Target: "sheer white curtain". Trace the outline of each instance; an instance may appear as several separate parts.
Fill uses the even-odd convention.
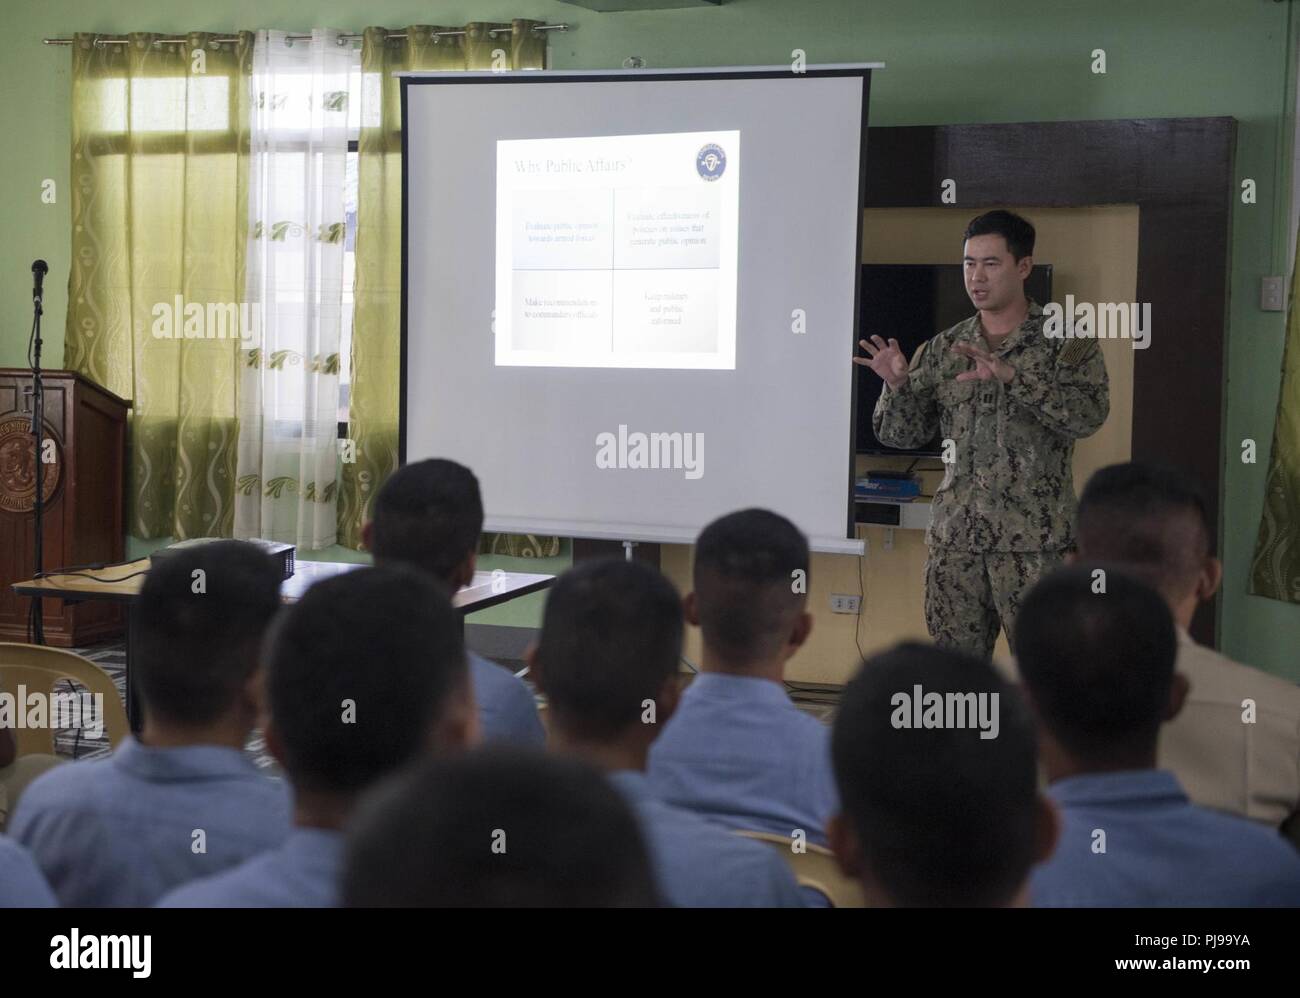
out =
[[[316,29],[308,41],[280,31],[259,31],[254,48],[246,295],[253,320],[252,337],[244,342],[240,392],[240,428],[233,532],[237,538],[261,537],[315,550],[336,541],[337,423],[345,248],[345,177],[347,156],[349,73],[358,56],[351,45],[342,43],[337,30]]]

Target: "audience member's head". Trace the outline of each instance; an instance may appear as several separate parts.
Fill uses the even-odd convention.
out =
[[[702,629],[706,668],[730,672],[764,674],[778,679],[784,662],[803,644],[811,630],[813,616],[806,610],[810,558],[807,540],[794,524],[776,513],[760,509],[748,509],[723,516],[707,526],[695,542],[694,590],[685,601],[686,620]]]
[[[353,907],[619,907],[656,905],[657,899],[650,865],[638,823],[625,801],[597,770],[572,758],[494,747],[448,759],[429,761],[391,782],[364,802],[349,834],[342,889],[344,904]]]
[[[260,703],[259,651],[265,631],[280,606],[281,567],[255,544],[220,540],[173,553],[150,567],[133,610],[131,672],[143,704],[146,743],[215,742],[240,747],[257,719]]]
[[[314,584],[272,629],[267,655],[268,749],[281,761],[293,785],[300,813],[306,800],[329,818],[337,818],[356,794],[427,751],[456,750],[473,740],[476,722],[460,620],[442,586],[426,574],[404,565],[357,569]],[[339,801],[344,807],[330,810],[325,801]]]
[[[1215,533],[1203,495],[1194,480],[1179,470],[1133,462],[1105,467],[1092,474],[1079,500],[1077,538],[1079,559],[1114,564],[1157,589],[1168,603],[1177,623],[1186,629],[1199,603],[1212,599],[1222,578],[1222,565],[1213,553]]]
[[[1055,813],[1038,791],[1036,741],[1032,720],[1020,696],[988,663],[966,654],[915,643],[906,643],[867,659],[845,690],[832,735],[832,757],[843,811],[830,823],[830,842],[845,873],[861,880],[869,904],[876,906],[1006,906],[1024,902],[1024,886],[1031,867],[1052,853],[1056,835]]]
[[[643,753],[677,705],[676,677],[683,641],[682,601],[673,585],[659,571],[640,562],[610,559],[582,563],[563,574],[548,594],[540,639],[527,657],[536,683],[546,696],[556,738],[571,744],[629,742]],[[647,710],[654,710],[653,723],[646,723]]]
[[[1025,597],[1015,623],[1018,669],[1042,730],[1044,759],[1051,780],[1086,772],[1154,767],[1159,726],[1176,714],[1187,691],[1186,679],[1174,671],[1178,640],[1166,601],[1153,589],[1116,567],[1095,563],[1080,563],[1058,570],[1039,582]]]
[[[485,516],[478,481],[470,469],[447,459],[427,459],[402,466],[387,479],[374,499],[373,520],[364,527],[363,540],[378,564],[397,561],[411,563],[446,583],[454,592],[473,580],[477,547]]]

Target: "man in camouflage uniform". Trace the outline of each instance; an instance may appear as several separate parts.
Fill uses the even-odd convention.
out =
[[[1060,564],[1072,544],[1076,505],[1072,476],[1073,441],[1092,435],[1104,422],[1109,411],[1108,378],[1097,339],[1046,337],[1043,309],[1024,295],[1023,283],[1032,266],[1034,227],[1017,215],[1000,211],[976,217],[965,232],[965,285],[977,313],[922,344],[908,364],[896,341],[874,336],[860,342],[868,356],[854,361],[874,369],[886,382],[872,419],[879,440],[902,449],[922,446],[941,432],[946,472],[934,498],[925,571],[925,615],[928,631],[936,643],[990,658],[1001,625],[1010,640],[1022,596],[1041,577]]]

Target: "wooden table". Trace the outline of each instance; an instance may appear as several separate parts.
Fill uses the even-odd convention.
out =
[[[150,565],[150,559],[144,558],[133,562],[94,571],[48,575],[12,583],[12,589],[18,596],[56,598],[69,602],[108,600],[132,605],[138,596]],[[463,616],[547,588],[556,580],[554,575],[496,571],[477,571],[471,584],[459,590],[453,597],[453,605]],[[366,567],[355,563],[296,561],[294,576],[281,583],[281,600],[286,603],[297,602],[314,582]],[[140,721],[138,706],[132,692],[129,668],[133,648],[131,614],[128,609],[126,691],[126,707],[133,731],[139,731]]]

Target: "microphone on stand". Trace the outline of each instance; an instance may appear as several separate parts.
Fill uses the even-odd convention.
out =
[[[33,300],[39,305],[43,299],[43,280],[49,269],[48,265],[45,260],[38,259],[33,262],[31,269],[33,274],[34,285],[33,292]]]

